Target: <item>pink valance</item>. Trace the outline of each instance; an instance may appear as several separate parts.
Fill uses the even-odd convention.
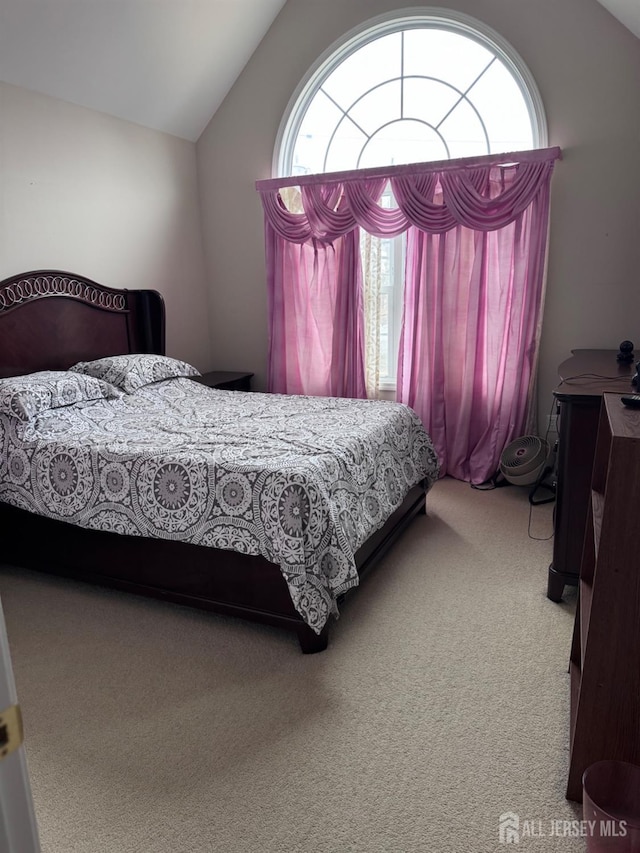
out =
[[[289,242],[302,243],[312,239],[328,243],[358,227],[377,237],[393,237],[413,226],[424,232],[434,234],[444,233],[460,225],[479,231],[495,231],[511,223],[528,207],[539,192],[548,186],[555,161],[561,157],[560,148],[544,149],[448,161],[260,181],[255,184],[261,196],[267,221],[279,236]],[[303,213],[292,213],[284,204],[279,191],[286,186],[300,186]],[[379,203],[388,182],[398,207],[386,208]]]

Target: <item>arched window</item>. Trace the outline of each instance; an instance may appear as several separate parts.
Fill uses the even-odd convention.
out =
[[[544,147],[548,141],[542,104],[535,82],[521,59],[503,38],[480,22],[449,10],[431,10],[427,13],[386,16],[370,21],[330,48],[311,69],[294,94],[282,122],[276,145],[275,172],[278,176],[346,170],[411,162],[431,161]]]
[[[330,47],[309,71],[294,93],[281,123],[274,154],[274,175],[282,177],[527,150],[547,146],[547,131],[542,102],[532,76],[512,47],[496,32],[473,18],[447,10],[402,10],[370,20]],[[402,310],[403,237],[382,240],[363,234],[364,296],[365,308],[367,387],[370,394],[395,387],[396,362]],[[285,202],[295,211],[297,203],[295,191],[288,193]],[[394,206],[390,190],[381,203]]]

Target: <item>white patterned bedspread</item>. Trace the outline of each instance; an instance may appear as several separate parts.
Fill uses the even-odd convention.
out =
[[[262,556],[279,565],[288,584],[295,607],[309,625],[319,633],[331,612],[337,615],[336,597],[359,582],[353,554],[401,503],[410,487],[424,479],[428,489],[438,476],[438,463],[430,440],[416,414],[407,406],[385,401],[362,401],[212,390],[186,378],[161,381],[116,400],[79,403],[44,413],[28,424],[0,415],[0,500],[35,513],[86,527],[133,535],[172,539]]]

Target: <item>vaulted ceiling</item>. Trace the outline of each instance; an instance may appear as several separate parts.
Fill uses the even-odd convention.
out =
[[[624,24],[630,31],[640,38],[640,4],[639,0],[599,0],[599,2]]]
[[[0,80],[192,140],[198,138],[287,0],[0,0]],[[640,0],[599,0],[599,2],[640,38]]]
[[[0,0],[0,80],[192,140],[197,139],[237,78],[286,0]]]

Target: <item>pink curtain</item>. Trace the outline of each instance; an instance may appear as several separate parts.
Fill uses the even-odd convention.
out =
[[[440,455],[442,472],[479,484],[495,472],[502,449],[512,438],[521,435],[528,417],[539,342],[549,210],[550,179],[560,149],[554,148],[477,158],[257,182],[264,208],[270,315],[269,387],[272,391],[365,397],[359,228],[382,238],[408,232],[403,326],[398,363],[397,399],[413,407],[423,420]],[[279,189],[294,185],[301,186],[302,213],[290,213],[283,204]],[[398,208],[382,208],[378,202],[388,181]]]
[[[268,365],[268,389],[275,393],[300,394],[365,398],[365,387],[361,268],[359,256],[359,235],[356,228],[328,245],[315,240],[302,243],[290,242],[278,236],[268,225],[266,231],[266,248],[269,294],[269,320],[271,332]]]
[[[269,309],[270,343],[268,361],[268,387],[271,392],[366,398],[362,293],[362,270],[359,251],[360,233],[352,209],[364,211],[363,221],[376,223],[377,203],[387,179],[364,180],[353,186],[353,209],[348,202],[344,184],[333,182],[303,185],[301,189],[304,214],[290,213],[281,200],[279,183],[261,192],[265,215],[265,240]]]

